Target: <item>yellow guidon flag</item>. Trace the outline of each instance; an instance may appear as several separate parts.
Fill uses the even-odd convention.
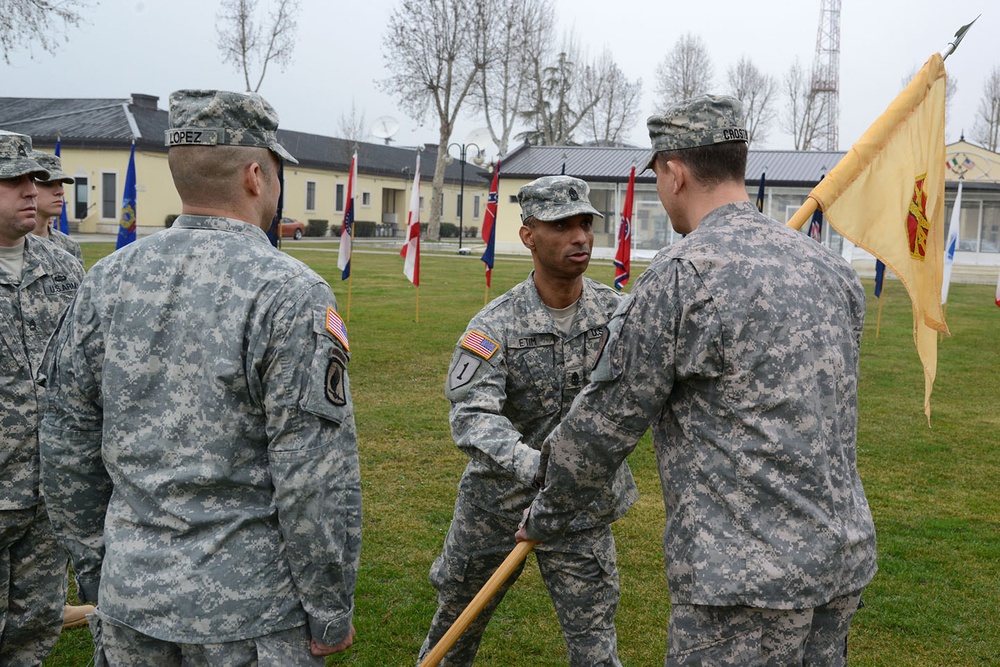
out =
[[[902,282],[912,301],[915,343],[925,374],[925,413],[930,419],[930,398],[937,367],[937,331],[948,333],[941,302],[944,245],[945,117],[946,77],[942,55],[934,54],[906,87],[841,160],[810,193],[810,199],[788,224],[800,228],[818,204],[831,224],[841,235],[881,260]]]

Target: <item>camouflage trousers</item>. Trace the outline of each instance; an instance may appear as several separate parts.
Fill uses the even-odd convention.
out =
[[[31,508],[14,510],[0,510],[0,667],[36,666],[40,664],[52,649],[60,635],[68,580],[67,573],[68,557],[65,551],[58,545],[43,502]]]
[[[620,667],[614,619],[620,597],[614,540],[609,525],[572,533],[538,544],[534,551],[541,575],[556,608],[571,667]],[[433,648],[514,547],[517,524],[480,510],[459,497],[442,552],[432,565],[430,579],[438,594],[438,607],[419,655],[418,662]],[[473,664],[485,629],[494,611],[523,569],[523,564],[501,588],[440,663],[442,667],[468,666]]]
[[[325,663],[324,658],[310,655],[308,627],[305,625],[246,640],[209,644],[193,644],[169,642],[151,637],[123,625],[103,614],[99,610],[89,618],[95,644],[94,667],[322,667]]]
[[[846,663],[846,642],[849,625],[859,605],[861,590],[815,608],[788,610],[675,604],[671,610],[668,632],[668,652],[665,667],[689,667],[705,665],[716,667],[843,667]]]

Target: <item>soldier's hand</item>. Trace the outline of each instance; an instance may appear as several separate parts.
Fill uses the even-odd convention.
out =
[[[530,504],[523,512],[522,520],[518,526],[518,529],[515,534],[515,538],[516,542],[530,541],[531,539],[527,534],[525,526],[530,510]]]
[[[347,637],[342,641],[335,645],[328,645],[314,639],[310,639],[310,651],[313,656],[325,656],[344,651],[352,645],[356,633],[352,623]]]

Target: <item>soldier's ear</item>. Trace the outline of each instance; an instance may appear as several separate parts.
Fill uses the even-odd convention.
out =
[[[520,238],[524,246],[531,250],[535,250],[535,244],[533,240],[531,227],[527,225],[522,225],[519,230]]]

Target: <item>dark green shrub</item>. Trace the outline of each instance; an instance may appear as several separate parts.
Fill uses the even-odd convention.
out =
[[[440,225],[440,238],[458,238],[458,226],[452,223],[442,222]]]
[[[361,238],[374,237],[376,233],[376,223],[373,221],[368,221],[356,220],[354,223],[354,236],[357,238]]]
[[[175,219],[180,216],[177,214],[169,214],[165,216],[165,227],[170,228],[173,223]]]
[[[315,237],[325,236],[329,226],[329,221],[325,219],[308,219],[305,234],[306,236]]]

